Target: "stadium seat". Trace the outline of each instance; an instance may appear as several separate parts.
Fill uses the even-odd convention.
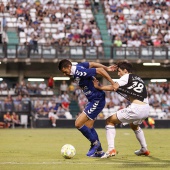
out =
[[[26,38],[20,38],[20,43],[22,44],[26,42]]]
[[[45,23],[50,23],[50,21],[49,17],[44,17],[43,20]]]
[[[39,40],[38,43],[41,44],[45,44],[46,42],[45,38],[43,38]]]
[[[62,14],[58,12],[59,13],[57,13],[54,15],[58,18],[62,18]]]
[[[47,92],[45,91],[41,91],[41,95],[47,95]]]
[[[76,49],[71,49],[70,52],[71,50],[71,55],[77,55],[77,53]]]
[[[11,22],[15,23],[16,21],[17,23],[17,18],[12,17],[11,20]]]
[[[125,15],[129,15],[130,13],[129,9],[128,8],[124,8],[123,11],[124,16]]]
[[[21,125],[22,125],[26,126],[24,127],[27,128],[28,120],[28,115],[21,115],[20,118]]]
[[[7,25],[7,26],[13,28],[11,27],[15,27],[13,23],[12,22],[8,22]]]
[[[2,93],[0,94],[4,95],[8,95],[8,91],[4,90],[0,92]]]
[[[25,32],[20,32],[19,35],[20,38],[25,38],[26,36]]]
[[[83,55],[83,49],[80,47],[78,47],[77,50],[77,55]]]

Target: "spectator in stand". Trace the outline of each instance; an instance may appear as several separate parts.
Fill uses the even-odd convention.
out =
[[[0,13],[4,13],[5,12],[5,8],[4,3],[0,3]]]
[[[6,82],[5,81],[1,81],[3,82],[0,84],[0,87],[1,91],[6,90],[8,90],[8,86]]]
[[[73,10],[76,11],[80,10],[79,9],[79,7],[76,1],[73,6]]]
[[[68,88],[69,90],[70,98],[73,100],[75,100],[75,89],[74,82],[71,82],[71,83]]]
[[[50,76],[48,80],[48,87],[51,89],[53,89],[54,85],[54,81],[52,76]]]
[[[65,100],[63,100],[61,104],[62,108],[66,111],[69,111],[69,108],[70,102],[69,102]]]
[[[100,9],[99,4],[99,0],[93,0],[94,2],[94,7],[95,13],[98,13],[99,11],[99,7]]]
[[[53,128],[54,127],[56,127],[56,119],[58,119],[58,118],[57,114],[55,114],[53,109],[50,109],[49,113],[48,114],[49,119],[51,120]]]
[[[16,7],[12,4],[10,7],[9,11],[10,15],[15,16],[16,14]]]
[[[82,110],[83,111],[88,101],[87,100],[87,99],[83,93],[81,93],[78,97],[78,102],[80,110]]]
[[[24,12],[23,11],[22,6],[18,6],[18,8],[16,10],[16,15],[17,19],[18,17],[22,17]]]
[[[18,95],[15,99],[14,97],[13,105],[14,103],[14,107],[15,109],[13,110],[18,111],[22,111],[22,104],[21,103],[22,99],[22,95]]]
[[[85,0],[85,4],[84,2],[85,8],[91,8],[91,4],[90,0]]]
[[[19,116],[14,112],[12,112],[12,114],[11,119],[14,126],[14,127],[20,125],[21,124],[19,118]]]
[[[4,122],[0,122],[0,129],[5,128],[8,126],[8,124],[7,126]]]
[[[20,32],[24,32],[25,27],[26,29],[26,24],[23,19],[20,19],[20,22],[18,24],[18,30],[19,34]]]
[[[91,38],[92,36],[92,30],[90,26],[91,25],[88,25],[84,32],[86,39],[87,37]]]
[[[67,102],[70,103],[69,96],[67,92],[65,90],[61,96],[62,100]]]
[[[46,91],[47,87],[47,86],[43,80],[39,85],[38,87],[40,92],[42,91]]]
[[[66,81],[62,81],[61,85],[60,86],[60,93],[63,94],[64,92],[68,92],[68,83],[67,85]]]
[[[28,94],[28,91],[27,86],[24,80],[23,79],[20,83],[19,88],[19,94],[24,95],[24,94]]]
[[[7,57],[7,50],[8,40],[9,42],[7,34],[4,30],[2,33],[2,45],[4,57]]]
[[[79,96],[82,92],[81,88],[79,87],[78,86],[75,90],[75,91],[76,98],[80,97]]]
[[[2,20],[3,22],[3,30],[6,31],[7,29],[7,21],[4,15]]]
[[[4,102],[4,106],[6,112],[7,110],[9,112],[13,110],[13,100],[11,95],[9,95],[5,98]]]
[[[121,47],[122,46],[122,42],[119,36],[116,36],[114,41],[113,46],[117,47]]]
[[[141,39],[141,46],[143,47],[147,47],[147,42],[143,39]]]
[[[117,11],[117,3],[112,2],[114,3],[110,5],[110,10],[114,13],[118,12]]]
[[[95,44],[96,47],[97,45],[98,54],[103,56],[104,58],[104,51],[102,46],[103,42],[100,38],[96,38],[98,39],[94,40]]]
[[[11,125],[12,121],[11,116],[9,111],[7,111],[6,114],[5,113],[3,117],[4,123],[5,123],[7,128],[9,128]]]
[[[50,22],[52,23],[56,23],[57,22],[57,18],[55,14],[55,11],[53,11],[50,15]]]
[[[66,118],[65,113],[66,112],[64,108],[63,108],[61,104],[58,108],[57,112],[57,116],[60,118]]]
[[[34,35],[33,34],[29,43],[30,47],[30,52],[32,49],[35,54],[35,50],[38,54],[38,37]]]
[[[162,45],[162,44],[159,38],[157,36],[156,40],[153,41],[154,48],[155,47],[161,47]]]

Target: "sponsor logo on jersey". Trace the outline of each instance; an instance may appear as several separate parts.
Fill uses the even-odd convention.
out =
[[[97,107],[99,103],[99,101],[97,101],[93,104],[92,109],[91,107],[88,111],[87,110],[88,114],[90,114],[95,110],[96,110]]]

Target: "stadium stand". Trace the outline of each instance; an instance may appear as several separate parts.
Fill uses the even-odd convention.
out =
[[[137,59],[148,60],[166,61],[170,59],[170,50],[169,46],[170,38],[170,30],[169,32],[170,21],[169,14],[170,2],[162,0],[155,1],[145,0],[104,0],[100,1],[76,0],[30,0],[1,0],[0,19],[3,26],[1,38],[0,57],[4,62],[8,62],[4,59],[25,59],[19,61],[31,61],[37,59],[38,62],[44,62],[43,58],[52,59],[68,58],[78,60],[86,59],[91,60],[101,59],[109,61],[109,59],[119,60],[120,59],[132,59],[136,62]],[[1,115],[1,121],[4,113],[12,108],[20,115],[24,113],[35,119],[32,120],[40,119],[45,120],[49,120],[48,115],[51,107],[56,114],[59,107],[60,111],[58,117],[64,119],[76,118],[77,114],[83,109],[87,101],[85,97],[80,91],[80,89],[74,89],[75,96],[68,94],[75,99],[65,102],[60,94],[56,94],[53,90],[46,88],[40,89],[39,84],[31,84],[22,82],[17,84],[15,89],[9,88],[3,90],[1,86],[0,96],[1,100],[0,103]],[[150,103],[152,107],[150,111],[150,116],[157,119],[165,119],[170,118],[170,83],[163,84],[149,84],[148,87]],[[127,102],[114,93],[107,93],[106,101],[107,101],[106,107],[103,111],[103,118],[105,118],[112,112],[114,112],[121,108],[126,106]],[[11,104],[8,100],[8,95],[12,96]]]
[[[100,59],[114,59],[125,58],[134,60],[137,58],[148,59],[168,59],[169,51],[169,18],[168,11],[170,2],[161,0],[151,2],[148,1],[115,0],[92,1],[87,7],[84,0],[70,0],[42,1],[37,1],[33,0],[28,2],[27,0],[21,1],[17,1],[3,0],[2,3],[4,6],[3,11],[0,15],[0,17],[7,26],[8,27],[3,30],[6,31],[10,39],[7,48],[8,48],[7,53],[10,58],[15,58],[17,54],[19,59],[30,57],[32,59],[44,57],[48,59],[53,59],[61,57],[70,57],[77,59],[87,57],[87,59],[96,59],[96,57]],[[120,37],[119,41],[120,47],[116,46],[114,41]],[[8,55],[4,54],[2,49],[2,54],[6,57]],[[96,32],[98,32],[99,36],[96,36]],[[17,29],[18,39],[16,34]]]

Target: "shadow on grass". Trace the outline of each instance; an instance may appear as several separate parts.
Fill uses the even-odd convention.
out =
[[[117,166],[123,168],[121,169],[125,168],[124,169],[132,167],[141,168],[165,168],[170,169],[170,160],[163,160],[159,158],[152,156],[143,157],[145,156],[137,157],[136,157],[137,159],[133,160],[129,160],[129,156],[122,156],[124,157],[119,158],[121,157],[114,157],[106,159],[99,159],[95,161],[97,161],[104,162],[102,163],[109,164],[113,164],[113,166]],[[142,158],[143,159],[138,159],[140,158]]]

